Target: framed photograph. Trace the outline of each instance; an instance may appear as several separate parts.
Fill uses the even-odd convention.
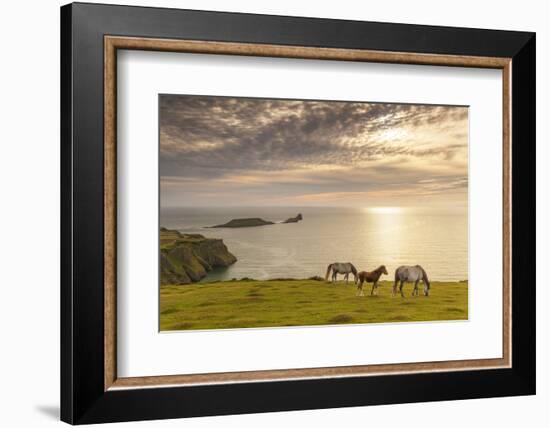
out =
[[[75,424],[535,394],[535,37],[534,33],[87,4],[76,4],[61,7],[61,153],[62,159],[61,418]]]

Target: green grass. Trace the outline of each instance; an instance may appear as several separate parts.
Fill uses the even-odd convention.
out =
[[[205,237],[199,234],[180,234],[178,231],[161,228],[160,233],[160,241],[161,249],[168,249],[174,246],[179,243],[195,243],[204,241]]]
[[[380,284],[378,295],[370,296],[370,286],[365,286],[365,297],[355,297],[356,287],[350,282],[349,286],[342,282],[332,284],[324,281],[287,279],[281,280],[258,281],[249,279],[187,285],[160,287],[160,330],[181,330],[324,325],[423,321],[468,320],[468,282],[432,282],[430,297],[424,297],[420,287],[420,296],[411,298],[412,284],[404,285],[405,298],[391,296],[392,283],[386,281]]]

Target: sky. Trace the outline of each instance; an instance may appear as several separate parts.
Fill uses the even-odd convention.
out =
[[[318,101],[175,95],[159,95],[161,207],[192,206],[322,206],[375,207],[467,207],[468,165],[468,108],[463,106],[446,106],[360,102]]]

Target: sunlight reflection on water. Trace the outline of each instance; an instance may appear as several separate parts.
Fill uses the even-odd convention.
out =
[[[247,277],[260,279],[292,277],[303,278],[315,275],[324,276],[328,264],[336,261],[351,262],[360,270],[371,270],[382,264],[387,266],[389,274],[385,279],[390,279],[395,268],[404,264],[422,264],[432,280],[441,281],[463,280],[468,278],[468,224],[466,211],[419,211],[390,207],[361,209],[322,208],[310,207],[266,207],[262,208],[178,208],[164,209],[161,214],[161,226],[178,229],[185,233],[199,233],[208,237],[222,238],[230,251],[238,258],[238,262],[226,269],[210,272],[205,281]],[[233,218],[258,217],[273,221],[281,221],[298,213],[303,213],[304,220],[298,223],[269,225],[260,227],[229,229],[222,228],[210,229],[203,227],[223,223]]]

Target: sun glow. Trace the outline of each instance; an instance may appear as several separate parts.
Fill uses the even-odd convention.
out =
[[[404,139],[407,135],[407,133],[404,129],[400,128],[395,128],[391,129],[386,129],[378,133],[378,138],[380,141],[387,142],[391,142],[396,140],[400,140]]]
[[[394,214],[401,213],[404,209],[400,207],[390,206],[380,206],[378,207],[367,207],[363,209],[366,212],[381,214]]]

